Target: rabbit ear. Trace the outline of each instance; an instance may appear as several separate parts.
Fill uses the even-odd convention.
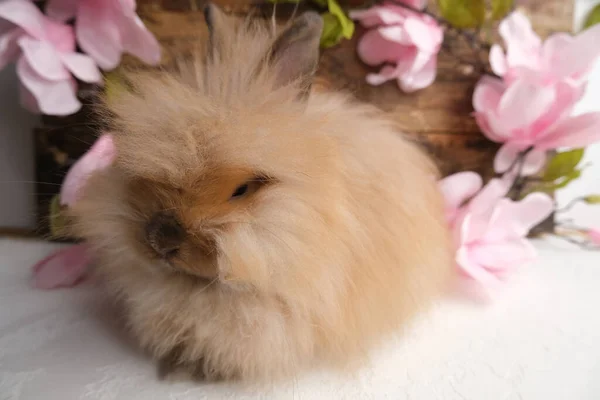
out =
[[[282,86],[295,81],[301,81],[302,87],[302,97],[308,94],[313,76],[317,68],[319,57],[319,43],[323,25],[322,18],[315,12],[306,12],[294,21],[283,31],[278,35],[270,49],[267,58],[270,64],[274,66],[277,74],[276,83]]]

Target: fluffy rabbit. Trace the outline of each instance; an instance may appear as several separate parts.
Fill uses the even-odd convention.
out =
[[[443,292],[452,266],[449,236],[433,163],[375,110],[338,93],[310,93],[310,82],[316,68],[322,21],[316,13],[302,14],[277,35],[255,21],[236,23],[211,4],[205,9],[211,39],[202,59],[185,65],[179,73],[131,74],[132,89],[107,102],[117,153],[115,164],[91,177],[81,198],[73,207],[76,233],[87,240],[97,259],[97,272],[120,302],[132,333],[168,372],[177,368],[206,379],[269,380],[289,376],[316,364],[345,368],[360,366],[375,345],[405,327],[412,317]]]

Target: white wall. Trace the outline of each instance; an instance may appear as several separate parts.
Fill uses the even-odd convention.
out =
[[[20,105],[18,99],[18,82],[14,69],[11,65],[0,72],[0,228],[6,227],[17,228],[33,228],[35,223],[35,210],[34,159],[33,136],[32,130],[37,122],[37,117],[26,112]]]

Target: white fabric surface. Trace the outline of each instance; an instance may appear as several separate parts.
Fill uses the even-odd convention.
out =
[[[583,251],[557,244],[539,243],[541,260],[518,275],[496,302],[486,305],[449,298],[419,322],[405,339],[388,345],[355,377],[340,377],[325,371],[316,371],[287,383],[263,389],[221,384],[164,383],[156,379],[154,365],[145,357],[137,353],[115,326],[109,309],[100,302],[98,290],[91,286],[51,292],[37,291],[29,287],[30,266],[54,247],[48,243],[0,239],[0,400],[59,400],[82,399],[96,400],[276,399],[513,400],[598,400],[600,396],[600,253]]]

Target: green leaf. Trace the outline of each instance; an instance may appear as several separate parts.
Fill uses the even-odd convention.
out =
[[[596,195],[598,194],[594,195],[588,195],[584,197],[583,196],[583,201],[588,204],[597,205],[595,204],[600,204],[600,195]]]
[[[573,181],[577,179],[581,176],[582,171],[580,170],[574,170],[569,173],[561,178],[558,182],[553,185],[552,184],[552,189],[556,190],[557,189],[561,189],[565,187]]]
[[[350,39],[354,33],[355,26],[353,21],[347,16],[339,5],[336,0],[327,0],[328,9],[329,11],[322,14],[324,26],[320,42],[321,47],[326,48],[331,47],[339,43],[343,38]]]
[[[504,18],[511,10],[514,4],[514,0],[492,0],[492,20],[500,20]]]
[[[458,28],[469,28],[481,26],[485,20],[485,0],[437,0],[438,8],[441,16],[454,26]]]
[[[546,169],[542,180],[549,183],[553,182],[560,178],[572,175],[584,154],[584,149],[575,149],[559,153],[554,156],[549,163]]]
[[[586,29],[596,24],[600,23],[600,4],[598,4],[590,11],[584,23],[583,28],[584,29]]]
[[[60,199],[59,195],[55,195],[52,199],[50,204],[49,221],[50,232],[53,237],[59,237],[64,235],[65,229],[67,225],[66,220],[62,213],[62,207],[60,203]]]

